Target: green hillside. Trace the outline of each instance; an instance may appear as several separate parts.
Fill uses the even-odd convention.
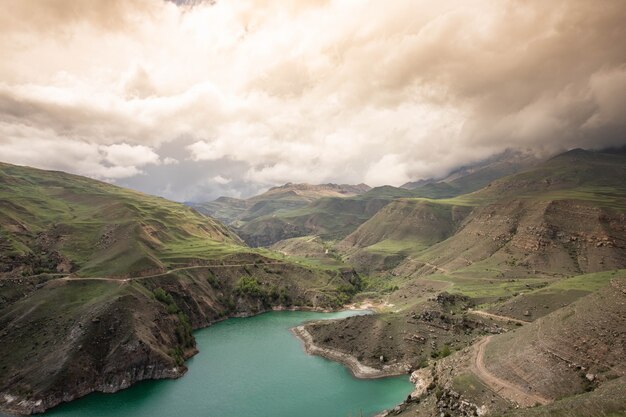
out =
[[[248,243],[254,246],[267,246],[284,239],[310,235],[319,235],[326,240],[335,240],[344,238],[391,201],[398,198],[413,197],[418,195],[412,191],[390,186],[385,186],[372,189],[362,194],[345,198],[329,197],[321,198],[299,208],[278,210],[270,215],[254,218],[236,228],[237,233]]]
[[[626,255],[623,249],[626,238],[623,227],[626,204],[626,155],[579,150],[575,150],[554,157],[523,172],[502,178],[475,192],[448,199],[433,199],[415,198],[396,201],[381,210],[337,246],[358,268],[395,268],[394,273],[401,276],[456,273],[472,277],[482,275],[494,277],[547,274],[573,275],[625,267]],[[465,214],[461,221],[450,214],[452,209]],[[380,263],[381,254],[388,260],[395,256],[395,262]],[[398,255],[409,258],[398,266]]]
[[[46,272],[70,272],[82,275],[129,275],[158,270],[188,262],[192,259],[211,259],[244,250],[240,239],[221,224],[183,205],[93,180],[60,172],[51,172],[0,163],[0,272],[5,273],[21,273],[28,275]]]
[[[145,379],[178,378],[186,372],[184,360],[197,353],[192,331],[228,317],[261,313],[276,308],[334,309],[346,304],[361,287],[361,278],[349,267],[341,263],[306,262],[267,250],[252,250],[220,223],[186,206],[79,176],[0,163],[0,371],[0,410],[17,414],[36,413],[95,391],[113,392]]]
[[[425,180],[406,183],[401,187],[417,192],[420,197],[431,198],[448,198],[476,191],[486,186],[493,181],[528,169],[539,163],[540,159],[531,154],[527,154],[509,150],[501,154],[496,155],[476,164],[457,169],[441,180]]]

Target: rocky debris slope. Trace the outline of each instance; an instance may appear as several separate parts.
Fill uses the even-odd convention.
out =
[[[478,208],[468,217],[455,235],[402,264],[394,272],[399,275],[425,275],[440,271],[454,271],[469,267],[479,268],[481,264],[492,267],[496,266],[508,277],[544,274],[574,275],[626,267],[626,214],[597,206],[588,202],[568,200],[513,200]]]

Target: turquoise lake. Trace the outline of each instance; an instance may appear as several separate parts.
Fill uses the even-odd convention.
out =
[[[146,381],[114,394],[93,394],[45,413],[45,417],[120,417],[125,416],[156,417],[326,417],[371,416],[403,401],[413,388],[407,376],[372,380],[360,380],[353,377],[349,370],[340,364],[319,357],[306,355],[301,342],[288,330],[304,321],[345,317],[357,312],[322,313],[300,312],[271,312],[250,318],[230,319],[194,333],[200,353],[187,362],[189,370],[185,376],[176,380]]]

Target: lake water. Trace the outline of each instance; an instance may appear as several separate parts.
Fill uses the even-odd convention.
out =
[[[357,314],[356,312],[323,313],[301,312],[271,312],[250,318],[230,319],[194,333],[200,353],[187,362],[189,370],[182,378],[175,380],[146,381],[114,394],[94,394],[56,408],[46,413],[45,417],[178,417],[328,417],[369,416],[402,402],[413,389],[407,376],[372,380],[360,380],[353,377],[347,368],[337,363],[306,354],[300,341],[290,332],[290,328],[309,320],[336,318]]]

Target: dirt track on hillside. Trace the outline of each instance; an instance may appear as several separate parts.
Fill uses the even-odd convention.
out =
[[[500,378],[490,373],[485,366],[484,359],[485,349],[493,336],[489,336],[475,343],[475,356],[472,365],[472,370],[484,383],[501,397],[522,407],[530,407],[539,404],[545,405],[552,401],[538,394],[530,393],[525,390],[521,387]]]
[[[486,312],[487,311],[477,310],[471,310],[470,308],[469,312],[475,314],[489,318],[494,318],[492,319],[508,322],[512,322],[522,324],[527,324],[531,322],[527,321],[526,321],[513,318],[505,316],[502,316]]]

